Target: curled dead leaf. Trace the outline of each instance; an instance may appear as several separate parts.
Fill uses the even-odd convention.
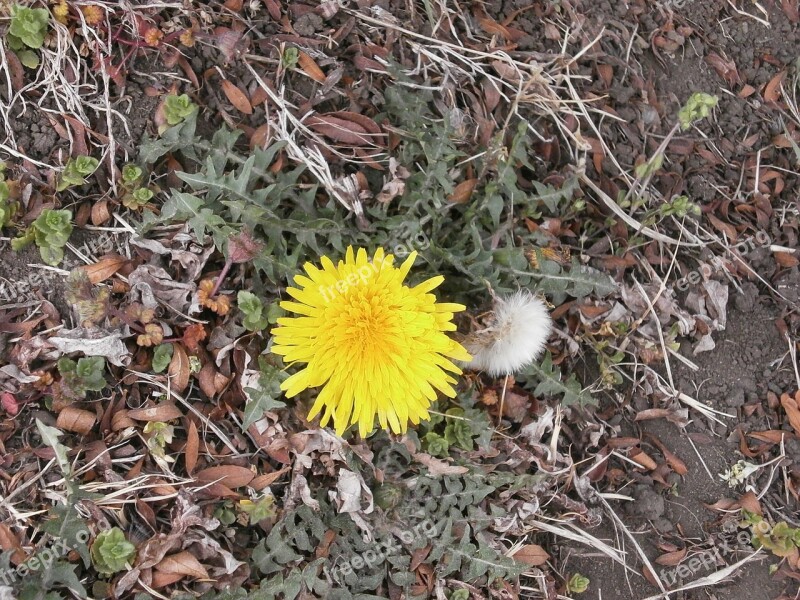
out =
[[[94,413],[71,406],[67,406],[61,410],[58,416],[56,424],[57,427],[66,431],[78,433],[82,435],[88,435],[92,430],[96,421],[96,416]]]
[[[165,402],[152,407],[133,409],[127,411],[127,417],[134,420],[152,422],[165,422],[182,417],[184,415],[177,406],[170,402]]]
[[[178,343],[173,343],[173,355],[168,368],[168,374],[171,378],[171,386],[180,394],[188,385],[190,373],[190,365],[188,356],[183,346]]]
[[[177,574],[202,579],[208,579],[209,575],[206,569],[197,559],[194,555],[187,551],[183,551],[178,553],[167,556],[160,561],[154,568],[158,571],[169,574]]]

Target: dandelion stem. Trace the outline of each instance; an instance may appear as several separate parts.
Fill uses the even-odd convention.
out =
[[[227,259],[225,263],[222,270],[218,276],[213,289],[209,295],[209,299],[215,297],[219,290],[233,263],[231,259]]]
[[[505,376],[502,389],[499,407],[499,411],[497,423],[497,427],[499,428],[501,424],[503,416],[504,406],[504,402],[508,383],[509,377],[508,372]]]

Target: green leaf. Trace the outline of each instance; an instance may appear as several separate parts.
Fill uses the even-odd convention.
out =
[[[31,50],[18,50],[17,55],[21,63],[26,67],[30,69],[35,69],[39,66],[40,62],[39,56]]]
[[[242,428],[244,432],[254,423],[261,419],[265,412],[284,407],[286,403],[276,400],[282,393],[280,386],[281,382],[288,378],[288,374],[282,370],[268,363],[263,357],[259,357],[260,371],[257,388],[248,387],[243,390],[248,398],[245,407]]]
[[[85,177],[89,176],[98,168],[99,164],[98,159],[88,156],[82,155],[75,158],[70,158],[65,166],[64,170],[61,172],[57,186],[57,191],[62,191],[72,186],[79,186],[85,184]]]
[[[165,116],[168,124],[173,126],[179,124],[190,115],[197,111],[197,105],[193,103],[187,94],[183,94],[179,96],[174,94],[170,94],[165,99],[164,104]]]
[[[122,180],[125,185],[132,187],[136,186],[141,180],[143,176],[143,172],[141,168],[134,164],[125,164],[122,170]]]
[[[434,432],[430,432],[423,437],[426,451],[430,454],[434,456],[444,457],[448,456],[450,443],[447,439]]]
[[[27,46],[34,49],[38,49],[43,45],[47,30],[50,14],[48,10],[41,8],[33,9],[16,5],[11,8],[11,21],[8,33]]]
[[[56,428],[44,424],[37,417],[36,425],[43,442],[55,452],[57,461],[62,473],[65,477],[69,477],[71,470],[69,461],[67,455],[69,448],[60,443],[59,439],[63,432]]]
[[[573,373],[564,381],[559,367],[553,364],[551,353],[547,352],[541,364],[533,363],[516,376],[517,381],[525,382],[524,388],[529,389],[533,388],[533,393],[537,396],[545,395],[562,397],[562,403],[566,406],[577,404],[582,406],[587,404],[596,406],[597,402],[591,395],[585,393]]]
[[[80,380],[84,389],[91,391],[99,391],[105,388],[107,383],[103,375],[105,367],[105,358],[101,356],[79,358],[75,371]]]
[[[116,527],[99,533],[91,547],[91,554],[92,562],[97,571],[105,575],[112,575],[125,569],[129,566],[136,554],[136,547],[126,539],[124,532]]]
[[[245,316],[242,323],[246,329],[253,332],[262,330],[266,328],[268,324],[267,316],[263,314],[263,304],[259,298],[254,294],[245,290],[239,290],[237,297],[237,302],[239,308]]]
[[[171,362],[174,350],[172,343],[162,343],[155,348],[154,350],[152,362],[152,368],[155,373],[160,373],[164,371]]]

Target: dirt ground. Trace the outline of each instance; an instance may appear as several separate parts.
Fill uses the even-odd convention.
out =
[[[480,5],[487,17],[521,31],[509,52],[517,60],[545,60],[561,54],[568,34],[570,50],[585,50],[568,68],[578,94],[606,114],[594,130],[584,125],[585,171],[609,197],[617,198],[624,181],[620,171],[631,174],[655,152],[673,125],[676,112],[698,90],[717,95],[720,101],[699,137],[696,131],[678,132],[651,184],[666,198],[684,194],[700,206],[699,228],[729,242],[731,230],[745,240],[760,234],[767,242],[752,246],[745,254],[747,265],[729,261],[725,271],[710,276],[729,290],[723,318],[710,299],[685,290],[674,293],[675,305],[703,324],[678,340],[679,349],[653,367],[674,389],[725,415],[719,424],[692,409],[686,418],[635,419],[638,412],[665,409],[664,399],[626,381],[601,392],[599,412],[619,403],[621,409],[608,420],[584,421],[641,441],[641,447],[661,464],[670,462],[663,445],[685,466],[686,474],[631,468],[624,482],[599,480],[622,526],[606,518],[590,534],[627,553],[628,569],[587,546],[544,534],[538,539],[552,558],[551,596],[568,573],[582,573],[592,584],[579,598],[633,600],[659,597],[659,586],[643,575],[644,565],[632,536],[666,587],[686,585],[752,554],[752,545],[737,542],[738,523],[729,504],[720,510],[721,499],[736,500],[742,495],[719,476],[740,459],[767,461],[778,450],[757,448],[749,433],[792,429],[780,411],[778,398],[800,387],[793,356],[800,304],[800,266],[792,258],[798,249],[797,202],[799,151],[792,147],[791,113],[774,99],[782,88],[784,97],[798,94],[787,85],[800,66],[800,29],[793,0],[733,3],[726,0],[631,0],[625,2],[490,0]],[[120,165],[135,157],[144,135],[154,136],[153,116],[164,93],[188,84],[187,69],[201,75],[199,133],[207,134],[223,123],[234,124],[251,137],[270,117],[265,102],[240,116],[216,83],[221,48],[217,39],[183,51],[185,63],[165,65],[159,57],[136,56],[111,105],[125,120],[88,110],[95,140],[113,133]],[[393,30],[385,54],[372,47],[367,33],[346,33],[354,27],[344,10],[328,22],[315,6],[283,11],[294,33],[285,34],[286,23],[265,19],[249,30],[247,42],[221,44],[230,57],[255,53],[280,35],[330,52],[336,60],[320,61],[349,83],[346,92],[320,91],[320,82],[305,76],[289,90],[290,100],[306,111],[347,111],[372,117],[382,111],[382,91],[368,84],[384,57],[396,51],[399,62],[413,63]],[[0,298],[5,310],[21,310],[36,300],[51,304],[66,326],[78,325],[66,294],[65,277],[83,261],[70,249],[60,270],[43,270],[35,246],[14,253],[6,242],[0,249]],[[675,259],[616,224],[589,241],[577,224],[563,236],[586,264],[605,265],[617,284],[625,282],[631,266],[625,244],[641,245],[642,262],[661,277],[673,269],[685,277],[720,251],[720,247],[693,248]],[[723,582],[671,596],[691,600],[798,599],[800,578],[764,551]],[[9,124],[20,151],[36,163],[62,164],[73,142],[37,110],[18,113]],[[529,172],[564,179],[572,160],[559,133],[532,105],[522,105],[518,114],[542,129]],[[800,505],[785,487],[786,471],[800,464],[800,439],[788,434],[782,466],[762,489],[752,489],[769,515],[788,513],[800,527]],[[73,204],[77,227],[69,243],[76,248],[89,244],[94,259],[108,251],[91,247],[100,230],[89,228],[91,207],[110,198],[108,164],[103,164]],[[679,576],[659,558],[685,548],[689,557],[716,557],[701,568]],[[411,21],[410,4],[400,0],[350,3],[379,15],[387,11],[400,24]],[[576,306],[561,305],[561,339],[581,339]],[[257,90],[253,74],[232,59],[223,74],[242,89]],[[125,245],[115,249],[137,264],[160,260],[146,250]],[[171,163],[155,181],[164,193],[176,183]],[[527,424],[547,402],[531,398],[521,411]],[[37,269],[45,274],[47,285],[19,288]],[[328,155],[336,173],[357,173],[357,167]],[[597,368],[591,363],[581,385],[588,389],[597,383]],[[231,406],[209,402],[208,413],[220,419]],[[0,352],[11,352],[13,328],[3,331]],[[696,352],[712,321],[713,348]],[[612,216],[598,201],[591,216],[599,222]],[[573,461],[591,460],[596,449],[583,445]],[[219,273],[226,257],[216,254],[210,272]],[[52,198],[33,195],[34,209],[50,203]],[[571,21],[573,30],[560,31],[556,17]],[[333,44],[324,41],[332,28],[343,35]],[[138,366],[147,365],[143,349],[136,347]],[[438,35],[426,20],[421,35]],[[502,113],[502,107],[484,116],[487,123]],[[474,140],[480,136],[480,123],[474,119]],[[285,466],[270,455],[274,471]],[[568,124],[577,132],[579,115]],[[123,227],[110,219],[103,225]]]

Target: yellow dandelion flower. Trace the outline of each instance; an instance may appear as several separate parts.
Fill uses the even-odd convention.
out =
[[[406,432],[409,422],[416,424],[429,417],[428,409],[437,396],[437,390],[450,398],[455,396],[455,377],[462,372],[452,360],[469,361],[471,357],[464,348],[445,333],[457,329],[452,322],[453,313],[465,310],[464,305],[438,302],[431,292],[445,280],[439,275],[411,288],[403,283],[416,257],[415,251],[398,267],[393,266],[394,258],[379,248],[370,262],[366,250],[348,247],[345,259],[336,265],[326,256],[321,257],[322,270],[308,262],[304,266],[306,274],[293,277],[297,286],[286,290],[295,301],[281,301],[281,307],[300,316],[281,318],[273,332],[273,352],[283,356],[287,363],[306,363],[305,367],[284,381],[281,386],[289,398],[308,388],[323,386],[307,418],[312,419],[322,411],[321,425],[325,426],[331,419],[338,436],[350,425],[357,423],[362,437],[371,432],[377,415],[381,427],[397,433]]]

